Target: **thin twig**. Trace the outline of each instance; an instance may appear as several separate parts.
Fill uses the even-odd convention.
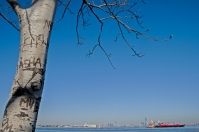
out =
[[[67,4],[65,4],[60,0],[59,1],[60,3],[65,6],[64,10],[62,14],[62,17],[58,20],[54,21],[57,22],[61,21],[64,17],[65,13],[68,8],[69,4],[70,4],[71,0],[68,0]]]

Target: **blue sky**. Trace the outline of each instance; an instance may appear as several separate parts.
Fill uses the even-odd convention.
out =
[[[147,4],[139,3],[134,9],[140,9],[140,14],[145,16],[142,18],[145,29],[139,28],[134,21],[132,26],[141,31],[152,29],[147,34],[154,37],[159,36],[160,39],[165,39],[171,35],[175,35],[172,40],[165,42],[156,42],[140,37],[136,39],[134,34],[125,33],[128,40],[135,48],[137,52],[141,52],[145,54],[144,58],[132,57],[132,52],[121,38],[116,42],[114,42],[115,37],[119,32],[114,21],[107,21],[104,27],[101,43],[104,48],[107,52],[112,54],[111,60],[116,69],[113,69],[102,51],[98,47],[90,58],[86,58],[86,54],[97,42],[97,36],[99,32],[99,25],[95,18],[91,17],[90,20],[91,25],[84,30],[80,27],[80,34],[85,37],[83,46],[78,46],[75,30],[76,19],[73,15],[67,14],[61,22],[54,24],[54,29],[51,36],[50,46],[48,54],[47,68],[44,91],[38,118],[38,124],[83,124],[86,122],[98,124],[109,123],[127,124],[144,122],[145,116],[148,120],[182,123],[199,123],[199,52],[199,20],[198,16],[199,8],[199,0],[174,0],[160,1],[156,0],[150,1],[145,0]],[[0,62],[1,60],[0,71],[0,118],[2,118],[3,113],[13,80],[18,59],[19,49],[19,32],[17,31],[4,20],[0,17],[1,29]],[[74,2],[74,4],[70,9],[76,10],[80,6]],[[6,5],[6,1],[1,1],[0,4]],[[60,14],[58,9],[57,14]]]

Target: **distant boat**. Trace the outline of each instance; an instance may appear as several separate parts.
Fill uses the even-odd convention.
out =
[[[186,125],[182,124],[174,124],[162,123],[158,123],[160,124],[153,126],[156,127],[184,127]]]
[[[156,126],[153,122],[152,120],[152,122],[148,124],[148,128],[159,128],[172,127],[183,127],[186,125],[182,124],[176,124],[162,123],[158,123]]]
[[[148,128],[154,128],[155,126],[153,122],[152,122],[148,124]]]

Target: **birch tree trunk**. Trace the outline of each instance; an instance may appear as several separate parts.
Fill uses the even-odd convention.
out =
[[[7,0],[12,7],[16,13],[19,19],[20,23],[20,51],[18,63],[15,76],[12,87],[5,110],[2,122],[2,128],[1,132],[34,132],[35,130],[38,112],[42,94],[44,83],[45,70],[46,68],[47,53],[49,45],[49,41],[52,24],[54,17],[55,12],[57,3],[57,0],[33,0],[31,5],[28,9],[23,9],[17,2],[16,0]]]

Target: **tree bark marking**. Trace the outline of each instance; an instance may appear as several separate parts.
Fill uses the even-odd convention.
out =
[[[2,122],[2,128],[3,128],[2,132],[9,130],[8,132],[14,132],[12,130],[13,124],[9,125],[8,121],[9,123],[9,118],[4,118]]]
[[[30,67],[35,68],[41,68],[41,60],[38,56],[38,58],[32,57],[29,59],[25,59],[23,60],[22,56],[20,59],[20,63],[18,67],[21,68],[21,67],[24,68],[32,68]]]
[[[44,36],[44,34],[34,35],[32,33],[31,37],[29,36],[24,36],[23,38],[23,42],[20,49],[21,49],[22,52],[28,51],[29,48],[36,47],[37,49],[38,45],[42,46],[46,46],[47,44],[47,40]]]
[[[44,28],[46,27],[50,30],[52,26],[52,22],[51,21],[45,20],[45,24],[43,28]]]
[[[25,98],[21,98],[20,102],[20,106],[24,105],[22,104],[27,104],[25,105],[27,109],[29,106],[31,110],[32,108],[32,107],[35,101],[34,100],[30,98],[26,99]]]

